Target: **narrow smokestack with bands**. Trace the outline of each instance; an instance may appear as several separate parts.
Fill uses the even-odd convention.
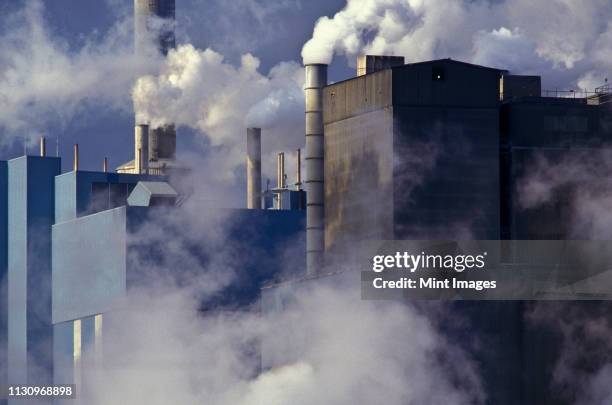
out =
[[[73,151],[73,171],[78,171],[79,165],[79,149],[78,144],[74,144]]]
[[[149,160],[149,126],[142,124],[135,126],[135,153],[134,168],[136,174],[147,174],[148,170]]]
[[[247,208],[252,209],[261,209],[261,128],[247,128],[247,160],[246,164],[247,172]]]
[[[40,155],[41,157],[45,157],[46,155],[46,140],[44,136],[41,136],[40,139]]]
[[[305,68],[305,130],[306,142],[305,161],[306,165],[305,184],[307,203],[306,211],[307,217],[306,235],[307,243],[307,274],[312,275],[317,273],[323,267],[324,243],[324,138],[323,115],[323,88],[327,83],[327,64],[307,64]]]

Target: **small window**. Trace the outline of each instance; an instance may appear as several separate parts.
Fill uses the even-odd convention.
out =
[[[432,70],[432,80],[435,81],[444,81],[445,79],[445,75],[444,68],[442,67],[433,67]]]

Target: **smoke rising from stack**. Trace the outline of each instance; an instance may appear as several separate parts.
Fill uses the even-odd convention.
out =
[[[4,134],[0,138],[0,146],[8,146],[16,140],[28,136],[32,142],[42,132],[48,131],[50,125],[66,126],[87,108],[94,107],[101,111],[112,111],[120,113],[127,113],[132,110],[129,89],[137,77],[143,74],[155,72],[161,59],[150,52],[147,57],[138,57],[133,54],[131,27],[131,17],[120,20],[103,35],[91,34],[79,49],[70,49],[67,43],[55,36],[45,21],[43,2],[36,0],[26,1],[25,7],[2,19],[6,23],[0,34],[2,49],[0,56],[0,130]]]
[[[274,146],[278,151],[298,148],[303,141],[303,135],[297,124],[303,118],[303,73],[300,66],[293,62],[284,62],[274,66],[266,76],[259,71],[260,60],[250,54],[243,55],[239,67],[225,61],[223,55],[211,49],[200,50],[188,44],[178,46],[176,50],[171,50],[157,77],[152,75],[139,78],[133,89],[133,98],[138,122],[148,122],[153,129],[171,123],[196,129],[208,139],[213,147],[219,147],[219,168],[213,174],[232,177],[232,170],[244,163],[244,139],[242,135],[246,127],[259,127],[265,130],[266,138],[264,145]],[[272,173],[265,169],[266,161],[275,161],[264,156],[264,172]]]
[[[563,87],[575,86],[591,89],[601,84],[612,68],[612,26],[609,22],[612,11],[612,4],[605,0],[592,0],[577,2],[558,0],[535,2],[529,0],[479,1],[433,0],[429,1],[409,0],[348,0],[346,7],[331,17],[321,17],[315,27],[312,37],[301,50],[304,63],[330,63],[335,55],[346,55],[351,61],[361,53],[405,56],[407,63],[447,57],[511,70],[518,74],[542,73],[545,85]]]

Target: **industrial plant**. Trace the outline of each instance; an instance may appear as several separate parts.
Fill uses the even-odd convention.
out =
[[[561,197],[551,203],[529,209],[518,205],[517,186],[537,155],[555,160],[566,154],[609,147],[612,136],[612,88],[605,82],[591,93],[548,93],[542,89],[540,76],[522,76],[498,67],[481,66],[451,59],[406,63],[402,56],[364,55],[358,59],[356,77],[329,84],[326,64],[305,65],[305,150],[278,151],[276,185],[262,184],[262,143],[266,142],[265,128],[243,128],[247,187],[245,209],[219,209],[201,203],[200,212],[224,212],[228,216],[227,239],[246,249],[265,251],[269,261],[238,261],[242,282],[202,305],[202,311],[248,306],[259,301],[264,314],[280,311],[296,290],[322,283],[343,282],[347,273],[337,274],[337,258],[349,255],[358,243],[373,240],[473,239],[478,240],[543,240],[590,239],[568,230],[568,202]],[[102,353],[105,331],[130,290],[148,282],[137,258],[154,259],[161,246],[134,238],[158,217],[172,217],[189,203],[190,191],[181,179],[191,170],[176,153],[176,126],[154,127],[136,120],[134,128],[134,159],[113,169],[101,161],[101,171],[80,170],[78,145],[74,146],[72,171],[61,172],[61,158],[48,155],[44,138],[40,138],[39,153],[0,162],[0,276],[6,275],[5,295],[8,301],[0,304],[0,334],[6,336],[7,369],[0,372],[9,384],[80,384],[85,353]],[[494,350],[479,358],[490,404],[543,404],[555,397],[545,380],[551,373],[555,342],[526,325],[527,304],[519,301],[495,302],[449,301],[449,311],[463,314],[476,325],[470,333],[492,338]],[[174,0],[134,0],[136,52],[142,52],[152,19],[174,20]],[[160,52],[165,55],[175,44],[172,23],[156,37]],[[288,244],[299,246],[288,273],[279,258]],[[274,368],[274,348],[261,342],[262,368]],[[206,245],[192,246],[204,269],[210,259]],[[296,173],[286,174],[285,157],[296,160]],[[162,231],[180,237],[172,222]],[[465,333],[449,327],[449,337]]]

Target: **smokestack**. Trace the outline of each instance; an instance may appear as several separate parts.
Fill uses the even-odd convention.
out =
[[[296,181],[295,185],[297,190],[301,190],[301,150],[299,147],[296,151]]]
[[[104,157],[103,162],[103,172],[106,173],[108,172],[108,161],[107,157]]]
[[[134,30],[135,50],[137,55],[141,55],[146,54],[152,35],[159,52],[165,56],[170,49],[174,48],[176,44],[174,31],[175,9],[175,0],[134,0]],[[176,155],[176,129],[174,125],[169,125],[162,127],[153,129],[149,129],[148,156],[150,161],[167,160],[174,160]],[[160,27],[156,24],[151,24],[151,17],[157,17],[167,21]]]
[[[78,144],[74,144],[73,151],[73,171],[78,171],[79,165],[79,149]]]
[[[327,64],[307,64],[305,68],[305,125],[306,147],[305,157],[306,163],[305,189],[307,193],[307,230],[307,236],[307,275],[315,275],[323,265],[324,243],[324,138],[323,115],[323,88],[327,83]]]
[[[247,128],[247,160],[246,164],[247,170],[247,208],[252,209],[261,209],[261,128]]]
[[[144,124],[140,124],[135,126],[135,143],[134,166],[134,172],[137,174],[148,174],[149,156],[149,126]]]
[[[41,136],[40,139],[40,155],[41,157],[45,157],[46,155],[46,140],[44,136]]]
[[[284,154],[285,153],[281,152],[277,154],[277,188],[281,189],[286,187],[285,182],[285,167]]]

